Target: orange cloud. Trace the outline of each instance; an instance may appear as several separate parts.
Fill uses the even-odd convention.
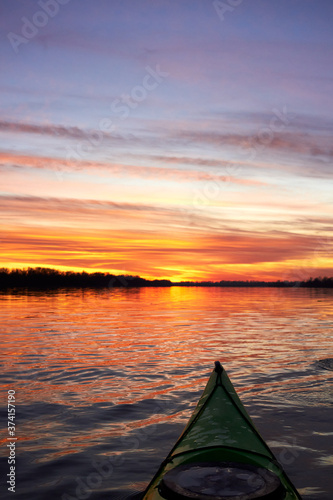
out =
[[[144,224],[140,227],[147,215],[144,208],[142,214],[137,214],[137,222],[127,229],[116,227],[103,228],[90,225],[83,227],[66,227],[66,224],[32,226],[14,225],[3,227],[2,253],[0,262],[3,267],[36,266],[50,266],[62,268],[94,270],[140,275],[147,278],[192,279],[196,280],[209,279],[213,280],[232,279],[285,279],[286,273],[302,273],[307,275],[330,274],[333,268],[332,249],[332,240],[322,241],[317,237],[288,234],[272,235],[261,235],[243,232],[236,234],[202,234],[189,228],[154,226],[149,229]]]

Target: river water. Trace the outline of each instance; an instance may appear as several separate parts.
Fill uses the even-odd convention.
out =
[[[13,290],[9,293],[0,292],[1,386],[1,441],[0,456],[1,474],[0,495],[2,499],[26,500],[123,499],[136,498],[145,487],[181,432],[197,402],[217,359],[221,361],[260,432],[280,461],[304,498],[308,500],[333,500],[333,354],[332,350],[333,312],[333,290],[299,289],[170,287],[158,288],[86,290],[26,291]],[[8,391],[15,391],[16,441],[8,440],[7,402]],[[9,459],[11,442],[16,442],[11,451],[15,454],[15,494],[8,490]]]

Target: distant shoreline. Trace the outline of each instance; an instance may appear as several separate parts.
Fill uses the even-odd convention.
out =
[[[0,269],[0,289],[20,288],[37,289],[78,288],[130,288],[153,287],[189,286],[196,287],[264,287],[287,288],[299,287],[314,288],[333,288],[333,277],[317,277],[302,281],[279,281],[235,280],[205,281],[190,281],[172,282],[171,280],[161,279],[149,280],[138,276],[124,275],[116,275],[98,272],[94,273],[66,271],[61,271],[54,269],[36,267],[38,268],[18,269],[14,269],[10,270],[5,268]]]

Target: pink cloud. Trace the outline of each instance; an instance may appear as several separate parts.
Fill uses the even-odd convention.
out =
[[[203,170],[183,169],[179,169],[167,167],[118,164],[87,161],[71,161],[52,158],[31,156],[20,156],[12,154],[0,153],[0,168],[6,171],[8,166],[16,168],[27,168],[31,167],[39,169],[52,170],[60,174],[65,172],[82,170],[94,172],[99,171],[109,176],[128,177],[136,177],[148,179],[164,179],[174,181],[186,182],[191,181],[208,181],[227,182],[235,184],[251,186],[262,186],[266,183],[253,179],[248,179],[240,178],[227,174],[221,175],[216,172],[208,172]]]

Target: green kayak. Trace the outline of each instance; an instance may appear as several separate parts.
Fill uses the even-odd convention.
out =
[[[143,500],[257,500],[300,500],[300,496],[269,448],[256,429],[235,391],[233,386],[220,363],[216,361],[214,370],[201,397],[195,410],[182,434],[159,469],[144,493]]]

